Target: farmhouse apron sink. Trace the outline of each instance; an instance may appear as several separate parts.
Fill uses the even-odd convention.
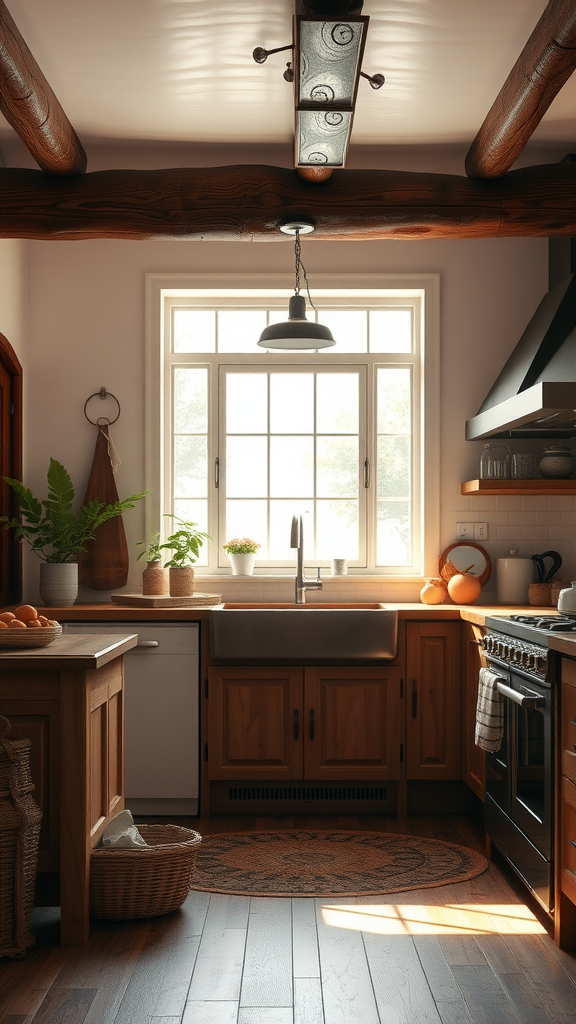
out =
[[[398,615],[397,610],[376,602],[364,603],[323,603],[307,604],[269,603],[226,603],[210,610],[210,651],[212,658],[218,661],[247,661],[264,664],[276,661],[302,663],[319,663],[373,659],[392,659],[396,656]]]

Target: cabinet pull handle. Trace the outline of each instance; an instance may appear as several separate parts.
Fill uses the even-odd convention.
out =
[[[314,740],[315,736],[315,713],[314,709],[310,709],[309,716],[309,736],[310,740]]]
[[[417,680],[413,678],[412,683],[412,704],[411,708],[412,718],[417,718],[418,701],[418,697]]]
[[[576,847],[576,841],[571,839],[569,841],[572,846]]]
[[[299,713],[298,709],[294,709],[293,720],[294,740],[299,740]]]
[[[159,647],[160,643],[158,642],[160,641],[149,640],[143,641],[138,642],[136,646],[140,648],[154,648]]]
[[[576,726],[576,719],[574,718],[571,719],[571,724],[575,726]]]

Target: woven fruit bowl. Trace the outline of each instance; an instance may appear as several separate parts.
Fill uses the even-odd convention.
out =
[[[62,625],[53,626],[18,628],[0,629],[0,650],[20,650],[40,648],[48,645],[62,635]]]

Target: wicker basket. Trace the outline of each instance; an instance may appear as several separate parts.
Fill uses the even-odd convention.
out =
[[[8,649],[12,650],[38,648],[46,646],[62,635],[62,625],[57,626],[33,627],[29,627],[25,629],[11,629],[9,628],[0,630],[0,649]]]
[[[149,846],[127,849],[108,847],[97,847],[91,852],[90,905],[92,917],[117,920],[160,916],[180,907],[188,895],[195,864],[196,851],[202,837],[196,832],[177,825],[139,825],[138,829]]]

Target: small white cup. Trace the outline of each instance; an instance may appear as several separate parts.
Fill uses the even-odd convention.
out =
[[[332,559],[331,563],[332,575],[335,576],[346,576],[348,572],[347,564],[347,560],[344,558],[339,558],[335,559]]]

